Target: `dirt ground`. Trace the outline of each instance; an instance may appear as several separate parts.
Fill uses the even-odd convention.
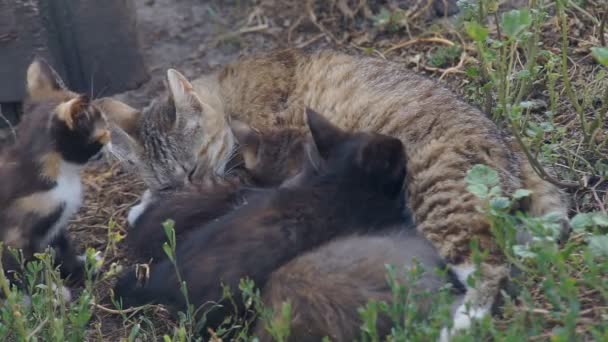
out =
[[[164,92],[164,80],[167,68],[175,68],[191,79],[216,66],[232,60],[239,56],[278,47],[292,46],[305,47],[331,46],[353,52],[371,54],[383,58],[399,61],[411,68],[439,79],[461,95],[466,96],[463,65],[469,61],[469,51],[465,49],[441,65],[428,63],[430,56],[437,48],[462,43],[464,38],[454,29],[453,20],[446,15],[454,12],[455,1],[445,1],[450,7],[446,14],[436,3],[417,0],[393,1],[367,1],[368,7],[356,7],[357,1],[317,1],[311,6],[309,1],[269,0],[258,1],[134,0],[136,9],[142,50],[151,79],[140,88],[116,96],[134,107],[143,107],[154,97]],[[126,214],[129,208],[136,203],[143,189],[143,185],[136,175],[127,172],[114,162],[103,162],[90,166],[85,173],[86,197],[85,206],[70,226],[74,239],[82,250],[86,245],[105,252],[105,272],[114,263],[125,265],[129,263],[119,239],[127,233]],[[91,339],[114,341],[129,334],[131,327],[124,323],[131,313],[117,314],[107,296],[113,277],[107,277],[97,288],[98,305],[91,329]],[[405,9],[411,19],[406,29],[393,33],[378,29],[377,18],[370,13],[378,13],[380,6],[395,6]],[[172,326],[162,308],[154,307],[150,309],[151,322],[142,322],[142,329],[146,329],[146,324],[155,325],[158,333],[163,331],[162,325]]]

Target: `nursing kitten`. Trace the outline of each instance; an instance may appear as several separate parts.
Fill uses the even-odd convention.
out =
[[[29,95],[24,104],[24,115],[18,128],[17,141],[4,150],[0,160],[0,237],[5,245],[22,249],[26,260],[32,259],[34,253],[43,252],[49,245],[55,248],[57,262],[61,264],[61,273],[75,281],[81,280],[84,274],[83,263],[75,254],[66,231],[68,221],[81,206],[83,199],[80,171],[87,162],[100,154],[101,149],[110,141],[110,135],[104,115],[84,96],[69,91],[53,69],[43,59],[36,59],[27,69],[27,91]],[[12,274],[20,269],[10,254],[6,253],[1,257],[6,272]]]
[[[388,232],[382,234],[353,236],[337,239],[326,244],[295,259],[273,272],[261,293],[265,307],[271,309],[276,319],[280,319],[282,304],[289,302],[291,306],[291,317],[288,341],[321,341],[326,335],[332,341],[355,341],[360,339],[363,322],[357,309],[364,307],[371,300],[386,302],[391,305],[394,293],[387,281],[387,271],[384,265],[393,265],[397,272],[399,282],[408,286],[412,294],[434,294],[451,282],[456,306],[461,304],[464,294],[464,286],[453,276],[447,279],[434,272],[438,269],[444,269],[445,265],[430,242],[419,235],[414,228],[399,225],[387,228]],[[376,323],[377,333],[382,341],[390,334],[394,322],[385,314],[379,314]],[[264,342],[273,340],[266,329],[264,321],[257,321],[254,335]],[[423,267],[424,273],[414,285],[403,276],[413,267]],[[414,298],[421,314],[428,310],[428,298]]]
[[[233,156],[237,143],[228,123],[221,114],[201,100],[185,77],[171,68],[167,73],[168,96],[153,101],[145,110],[139,111],[111,98],[97,99],[96,104],[108,114],[110,120],[115,124],[112,128],[112,147],[110,152],[120,159],[134,164],[148,189],[143,195],[140,203],[130,210],[128,217],[129,225],[134,225],[137,218],[154,199],[157,194],[166,190],[180,188],[198,173],[207,175],[222,174],[226,171],[226,166]],[[204,165],[212,165],[212,169],[197,168],[198,155],[203,145],[214,150],[218,148],[223,149],[222,160],[209,159]],[[212,135],[207,136],[203,134],[206,126],[223,128]]]
[[[305,156],[305,144],[308,140],[306,132],[294,129],[268,129],[257,131],[235,120],[231,126],[239,146],[235,161],[243,166],[233,165],[232,175],[228,177],[213,175],[206,177],[203,184],[193,184],[165,193],[158,194],[157,199],[150,203],[129,230],[126,239],[126,244],[139,262],[158,261],[167,258],[161,246],[167,240],[162,225],[167,219],[174,219],[174,227],[178,244],[193,227],[191,223],[195,222],[199,226],[218,218],[247,203],[249,197],[261,191],[263,187],[277,187],[285,180],[291,178],[301,171]]]
[[[248,276],[258,286],[263,286],[271,272],[299,255],[340,235],[369,231],[397,223],[402,219],[400,194],[405,176],[405,158],[401,141],[374,133],[347,133],[333,126],[319,114],[307,110],[308,122],[314,143],[309,152],[310,163],[298,180],[275,190],[266,191],[250,198],[247,203],[216,221],[200,226],[195,222],[189,223],[198,228],[177,248],[176,259],[183,280],[187,283],[190,302],[196,307],[222,299],[222,283],[237,290],[240,279]],[[129,271],[115,286],[115,292],[126,307],[153,302],[167,304],[176,309],[183,309],[185,304],[172,263],[165,261],[152,266],[149,279],[144,286],[139,286],[135,274]],[[222,307],[216,307],[206,313],[207,325],[214,328],[233,310],[230,303],[221,300]],[[238,294],[235,302],[239,313],[243,313],[243,299]]]
[[[257,56],[245,57],[193,82],[193,88],[198,98],[223,117],[204,127],[200,134],[207,139],[199,148],[199,165],[220,171],[230,157],[233,146],[227,136],[226,122],[231,118],[239,119],[257,128],[286,124],[304,126],[303,107],[310,107],[326,114],[331,122],[347,130],[370,130],[399,138],[404,143],[408,157],[408,187],[409,201],[418,229],[452,265],[463,281],[474,271],[470,247],[471,239],[477,239],[481,249],[489,252],[489,258],[482,266],[476,289],[469,289],[466,301],[472,305],[472,317],[480,317],[488,313],[508,272],[507,264],[493,240],[489,222],[477,209],[480,200],[466,190],[465,175],[474,164],[485,164],[499,172],[502,190],[508,195],[521,187],[532,191],[531,198],[518,209],[540,216],[554,211],[562,215],[565,231],[567,227],[565,202],[559,189],[539,177],[519,150],[512,147],[493,122],[479,110],[463,102],[454,94],[431,80],[416,74],[399,64],[369,57],[354,56],[330,50],[307,52],[295,49],[288,49]],[[470,325],[469,315],[464,314],[464,304],[455,319],[455,329],[466,328]],[[200,119],[207,122],[213,110],[207,110]]]

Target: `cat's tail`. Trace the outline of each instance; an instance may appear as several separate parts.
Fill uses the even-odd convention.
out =
[[[562,191],[556,186],[542,179],[534,170],[528,161],[524,160],[521,166],[523,187],[531,191],[529,213],[533,216],[539,217],[551,213],[559,215],[561,228],[559,239],[562,242],[568,239],[571,229],[568,218],[568,205],[566,197]],[[545,167],[545,172],[552,173],[551,169]]]
[[[517,143],[516,141],[511,142],[512,149],[516,152],[519,163],[521,183],[521,187],[532,192],[530,196],[524,200],[523,206],[520,209],[535,217],[541,217],[551,213],[559,217],[561,228],[558,240],[562,242],[566,241],[570,235],[571,229],[568,218],[568,200],[564,192],[555,185],[541,178],[532,166]],[[531,236],[518,238],[518,244],[524,244],[530,240]],[[555,173],[551,167],[544,167],[544,171],[553,178]]]

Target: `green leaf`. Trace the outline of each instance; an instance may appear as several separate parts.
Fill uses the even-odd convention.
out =
[[[530,27],[531,23],[531,19],[529,10],[524,8],[519,10],[514,10],[504,13],[502,16],[501,26],[505,35],[511,39],[518,38],[526,29]]]
[[[489,197],[493,197],[501,195],[501,190],[499,186],[493,186],[488,193]]]
[[[497,185],[499,181],[498,173],[490,167],[481,164],[477,164],[470,169],[467,173],[465,180],[468,184],[483,184],[489,187]]]
[[[525,189],[517,189],[512,196],[513,199],[518,200],[523,198],[528,197],[532,194],[532,191]]]
[[[513,246],[513,253],[517,256],[521,257],[522,258],[534,258],[537,256],[536,253],[530,251],[528,247],[523,245],[517,245]]]
[[[480,71],[478,67],[473,66],[466,68],[466,73],[468,77],[475,78],[480,76]]]
[[[572,227],[574,231],[578,232],[586,230],[587,227],[589,227],[593,226],[593,214],[591,213],[580,213],[576,215],[571,219],[570,224]]]
[[[132,328],[130,333],[128,337],[128,341],[131,342],[136,340],[136,338],[139,334],[140,328],[140,324],[135,324]]]
[[[473,194],[477,197],[481,199],[486,198],[488,193],[488,189],[486,185],[482,184],[472,184],[468,186],[467,186],[466,190]]]
[[[601,236],[593,236],[588,239],[589,247],[590,250],[593,255],[597,257],[604,256],[604,257],[608,257],[608,235],[603,235]]]
[[[593,57],[601,64],[608,67],[608,48],[604,47],[592,47],[591,50]]]
[[[531,76],[531,74],[529,70],[525,69],[515,73],[513,76],[516,80],[529,79]]]
[[[174,231],[175,222],[171,219],[167,219],[162,225],[163,229],[168,241],[170,246],[174,248],[176,246],[175,229]]]
[[[482,42],[486,40],[487,39],[489,30],[478,23],[476,22],[465,22],[465,29],[468,35],[474,40],[478,42]]]
[[[608,227],[608,215],[601,213],[595,213],[592,218],[593,223],[598,226],[603,227]]]
[[[170,245],[166,242],[164,242],[162,247],[165,253],[168,257],[170,260],[170,261],[174,262],[173,253],[173,251]]]
[[[509,207],[510,206],[510,202],[508,198],[504,197],[500,197],[492,198],[490,201],[490,206],[492,209],[499,210],[503,210]]]

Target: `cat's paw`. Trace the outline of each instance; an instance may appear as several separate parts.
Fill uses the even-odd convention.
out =
[[[490,311],[485,308],[469,308],[463,303],[456,311],[453,318],[453,325],[451,329],[444,327],[441,332],[439,339],[440,342],[446,342],[450,341],[453,336],[460,331],[466,330],[470,328],[474,320],[481,319],[486,316]]]
[[[137,220],[145,210],[149,204],[151,200],[151,194],[150,190],[146,190],[142,196],[140,203],[132,207],[129,211],[127,218],[128,223],[132,227],[134,226]]]

